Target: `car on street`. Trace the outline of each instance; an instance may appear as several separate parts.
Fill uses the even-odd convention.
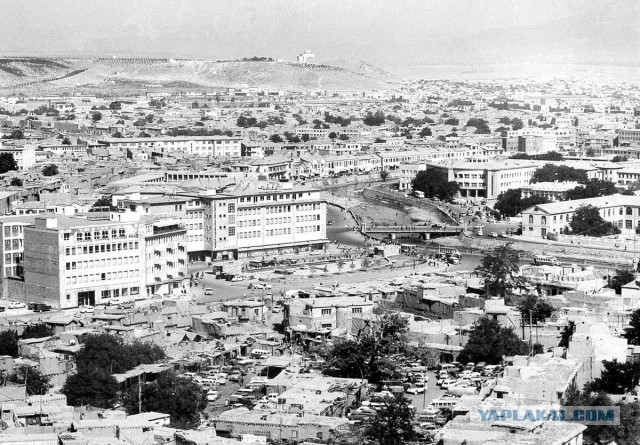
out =
[[[204,294],[207,295],[213,295],[213,289],[211,288],[205,288],[205,290]]]
[[[233,276],[230,281],[235,282],[243,281],[244,279],[244,277],[237,275],[238,276]]]
[[[27,308],[27,305],[25,303],[19,302],[13,301],[15,302],[10,302],[8,306],[8,309],[22,309]]]
[[[505,231],[501,231],[499,235],[502,238],[507,238],[507,233],[506,235]]]
[[[95,312],[95,308],[93,306],[89,305],[83,305],[79,306],[80,313],[93,313]]]
[[[207,402],[213,402],[217,400],[220,396],[219,392],[214,390],[209,390],[207,393]]]
[[[425,392],[426,386],[424,385],[415,385],[417,386],[413,386],[405,390],[406,393],[413,394],[420,394]]]
[[[490,237],[497,238],[498,236],[497,232],[491,232],[490,235]]]

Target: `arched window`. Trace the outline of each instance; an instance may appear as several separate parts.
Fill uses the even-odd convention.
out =
[[[534,221],[533,215],[529,215],[529,224],[533,224],[533,219]]]
[[[546,225],[547,222],[546,217],[547,216],[542,216],[541,219],[541,223],[542,225]]]

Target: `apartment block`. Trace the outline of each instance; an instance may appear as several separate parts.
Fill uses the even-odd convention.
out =
[[[142,150],[162,154],[174,151],[182,151],[196,156],[207,157],[241,157],[241,139],[222,136],[194,136],[192,137],[162,137],[140,138],[110,138],[98,141],[99,143],[104,144],[108,147],[119,149],[123,151],[137,152]]]

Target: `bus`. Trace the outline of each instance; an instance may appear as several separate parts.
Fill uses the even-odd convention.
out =
[[[460,257],[460,253],[456,248],[448,247],[440,247],[439,249],[439,253],[445,255],[447,255],[453,257]]]
[[[424,192],[417,190],[413,192],[413,193],[416,198],[425,198],[425,196]]]
[[[546,255],[535,255],[534,258],[534,264],[537,265],[551,265],[555,266],[560,265],[559,261],[554,257]]]
[[[451,409],[456,406],[459,402],[458,398],[449,397],[451,398],[434,399],[432,400],[431,405],[433,408],[440,409],[446,408]]]

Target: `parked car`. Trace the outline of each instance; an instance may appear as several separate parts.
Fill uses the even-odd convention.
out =
[[[406,393],[413,394],[421,394],[425,392],[426,385],[417,385],[415,386],[413,386],[405,390]]]
[[[235,276],[234,275],[230,281],[235,282],[243,281],[244,279],[245,278],[239,275]]]
[[[209,390],[207,393],[207,402],[213,402],[217,400],[220,396],[219,392],[214,390]]]
[[[83,305],[79,306],[80,313],[93,313],[95,312],[95,308],[93,306],[87,305]]]
[[[490,235],[490,237],[497,238],[498,236],[497,232],[491,232]]]
[[[10,302],[8,306],[8,309],[22,309],[27,308],[27,306],[26,304],[21,302],[13,301],[14,302]]]
[[[213,295],[213,289],[211,288],[205,288],[205,290],[204,294],[207,295]]]

